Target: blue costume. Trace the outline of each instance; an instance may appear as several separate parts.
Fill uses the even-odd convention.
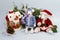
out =
[[[34,27],[34,24],[36,24],[36,21],[34,16],[32,14],[30,17],[27,15],[24,20],[25,21],[25,25],[29,27]]]
[[[35,16],[31,15],[29,18],[29,15],[25,15],[23,21],[23,22],[25,25],[26,26],[30,27],[34,27],[34,24],[36,24],[36,21]]]
[[[24,16],[22,21],[23,21],[24,24],[25,22],[25,26],[28,27],[34,27],[34,24],[36,24],[36,21],[35,16],[34,16],[31,14],[29,14],[28,15],[28,11],[31,11],[31,13],[33,13],[32,12],[30,8],[28,8]]]

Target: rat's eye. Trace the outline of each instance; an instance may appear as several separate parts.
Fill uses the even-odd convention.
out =
[[[19,16],[20,16],[20,15],[19,14]]]
[[[11,16],[10,17],[11,19]]]

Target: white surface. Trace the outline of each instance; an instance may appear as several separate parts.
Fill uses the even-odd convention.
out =
[[[59,3],[60,5],[60,0],[0,0],[0,40],[60,40],[60,17],[59,19],[60,15],[60,7]],[[52,15],[51,19],[53,22],[54,25],[55,23],[58,27],[58,33],[52,34],[44,33],[44,32],[32,34],[23,32],[21,31],[17,31],[14,35],[10,36],[7,35],[5,31],[6,31],[6,24],[5,17],[8,13],[8,10],[13,8],[13,3],[12,2],[14,1],[16,5],[20,8],[23,2],[24,3],[26,4],[27,3],[29,7],[33,7],[46,9],[50,10],[53,14],[53,17]]]

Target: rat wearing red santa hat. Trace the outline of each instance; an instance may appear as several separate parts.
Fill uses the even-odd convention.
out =
[[[35,29],[35,32],[43,31],[46,32],[52,32],[51,29],[52,27],[53,29],[53,25],[51,21],[48,17],[53,15],[52,14],[52,13],[45,9],[41,11],[39,17],[36,21],[38,27]]]
[[[20,30],[21,22],[20,23],[22,16],[19,12],[20,11],[14,12],[13,10],[9,10],[9,14],[6,16],[7,28],[9,30],[10,30],[10,32],[8,31],[10,34],[11,32],[14,33],[11,31],[15,30],[13,31]],[[9,28],[14,29],[12,30],[9,29]]]

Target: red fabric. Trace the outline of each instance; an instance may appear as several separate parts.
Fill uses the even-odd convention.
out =
[[[10,14],[14,13],[14,11],[9,11]]]
[[[48,17],[47,20],[44,21],[44,23],[49,25],[53,25],[50,19]],[[37,21],[37,23],[40,22],[42,23],[43,20],[40,18],[38,18]]]
[[[13,26],[14,29],[16,29],[16,26]]]
[[[6,21],[9,21],[8,15],[5,17]]]
[[[22,20],[21,22],[22,18],[20,18],[19,21],[20,25],[22,24]]]
[[[44,21],[44,24],[53,25],[50,19],[48,17],[47,20]],[[45,33],[48,28],[48,26],[45,26],[45,28],[47,29],[43,30],[40,28],[44,28],[41,26],[39,27],[40,29],[41,31],[45,31]],[[41,25],[43,20],[40,18],[39,18],[35,21],[38,22],[36,23],[41,22]]]
[[[42,31],[47,32],[45,31],[49,28],[47,27],[45,27],[47,29],[43,30],[42,29],[43,27],[40,27],[40,31]]]
[[[48,15],[52,15],[52,13],[45,9],[41,11],[44,12],[48,14]]]

